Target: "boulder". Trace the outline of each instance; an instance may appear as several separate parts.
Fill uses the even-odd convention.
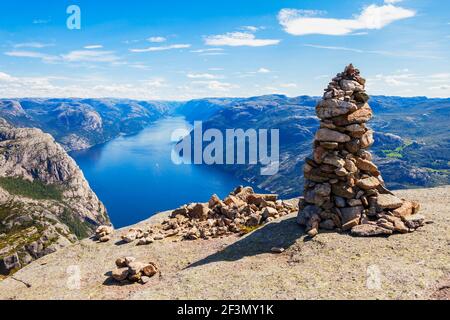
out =
[[[200,203],[196,203],[193,208],[189,211],[188,216],[193,219],[197,219],[202,221],[206,221],[208,219],[208,215],[210,211],[209,207],[207,205]]]
[[[126,280],[129,275],[129,271],[128,267],[123,267],[112,271],[111,277],[115,279],[115,280],[120,282]]]
[[[151,263],[142,268],[141,273],[142,271],[142,274],[148,277],[152,277],[158,272],[158,268],[157,267],[154,263]]]

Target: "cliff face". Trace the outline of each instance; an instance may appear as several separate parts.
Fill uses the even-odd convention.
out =
[[[43,133],[40,129],[16,128],[11,126],[4,120],[0,118],[0,274],[7,274],[20,268],[34,260],[85,237],[91,236],[96,225],[110,223],[105,208],[91,189],[82,172],[61,146],[48,134]]]

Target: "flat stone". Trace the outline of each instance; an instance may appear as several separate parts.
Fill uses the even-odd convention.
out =
[[[340,132],[328,129],[324,128],[326,129],[319,129],[316,135],[316,141],[334,142],[343,143],[348,142],[352,139],[347,135]]]
[[[357,186],[365,190],[369,190],[377,188],[381,183],[377,178],[373,177],[369,177],[369,178],[362,179],[358,181],[357,182]]]
[[[353,112],[357,110],[357,106],[353,103],[342,100],[334,99],[328,99],[320,101],[316,108],[316,112],[317,116],[321,119],[326,119],[347,114],[348,113]]]
[[[353,220],[357,219],[359,220],[364,209],[364,207],[360,206],[356,206],[354,207],[350,207],[342,208],[340,209],[342,216],[342,223],[345,224]]]
[[[362,159],[358,157],[356,159],[356,165],[358,169],[374,174],[376,173],[379,174],[378,167],[372,162],[368,160]]]
[[[323,163],[331,165],[335,167],[341,168],[345,166],[345,160],[337,156],[327,156],[323,159]]]
[[[355,236],[362,237],[366,237],[383,236],[392,235],[394,231],[386,229],[385,229],[379,226],[374,225],[370,224],[361,224],[363,225],[358,225],[352,228],[351,230],[351,234]]]
[[[416,202],[407,201],[403,201],[402,205],[394,210],[393,211],[393,215],[400,218],[404,218],[411,215],[415,214],[418,212],[419,204]]]
[[[355,192],[353,188],[342,183],[332,184],[332,193],[337,196],[348,199],[350,199],[354,198],[355,194]]]
[[[351,229],[359,224],[359,219],[354,219],[342,225],[342,230],[345,231],[351,230]]]
[[[345,79],[340,81],[340,86],[342,90],[347,91],[351,91],[360,92],[364,90],[364,86],[359,83],[353,80],[347,80]]]
[[[377,198],[377,206],[382,209],[396,209],[401,207],[404,203],[404,201],[395,196],[388,194],[379,194]]]
[[[333,123],[338,126],[345,126],[356,123],[363,123],[367,122],[372,118],[373,114],[373,112],[369,105],[366,103],[365,105],[356,111],[352,113],[334,118],[333,119]]]
[[[329,150],[333,150],[338,148],[339,144],[336,142],[320,142],[320,145],[324,148]]]

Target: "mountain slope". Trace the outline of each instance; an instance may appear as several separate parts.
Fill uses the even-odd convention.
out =
[[[450,184],[450,99],[428,99],[423,97],[409,98],[376,96],[371,99],[370,104],[374,106],[375,118],[369,124],[375,131],[375,143],[372,149],[375,155],[375,162],[385,174],[385,179],[389,187],[396,189],[416,187],[429,187]],[[275,176],[260,176],[260,166],[240,165],[218,166],[245,180],[256,184],[260,187],[288,198],[298,196],[303,188],[302,168],[304,159],[310,154],[314,134],[318,128],[319,122],[315,115],[315,107],[319,99],[306,96],[291,98],[280,95],[272,95],[245,99],[223,100],[217,105],[213,105],[214,100],[208,99],[203,106],[198,100],[195,104],[195,109],[204,108],[208,111],[198,112],[187,112],[185,107],[179,110],[182,114],[186,114],[191,121],[202,120],[204,129],[215,128],[224,131],[231,128],[280,129],[280,171]]]
[[[74,161],[52,137],[38,129],[15,128],[11,126],[4,120],[0,118],[0,274],[7,274],[34,260],[85,237],[90,236],[97,225],[110,222],[105,208],[90,188],[82,173]]]
[[[37,127],[50,134],[68,150],[76,150],[85,149],[97,144],[106,142],[120,135],[137,133],[149,124],[163,116],[179,103],[173,102],[139,101],[124,99],[35,99],[0,99],[0,117],[2,117],[17,127]]]

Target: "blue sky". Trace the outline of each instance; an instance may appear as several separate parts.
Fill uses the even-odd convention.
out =
[[[332,76],[343,69],[347,63],[353,62],[368,80],[367,89],[371,94],[442,97],[450,97],[450,0],[343,0],[339,1],[319,0],[239,0],[215,1],[207,0],[125,1],[89,0],[79,1],[49,0],[33,1],[18,0],[0,2],[0,97],[117,97],[148,99],[183,100],[202,97],[245,96],[279,93],[294,96],[305,94],[320,95]],[[78,5],[81,10],[81,30],[69,30],[66,25],[67,15],[66,10],[69,5]]]

